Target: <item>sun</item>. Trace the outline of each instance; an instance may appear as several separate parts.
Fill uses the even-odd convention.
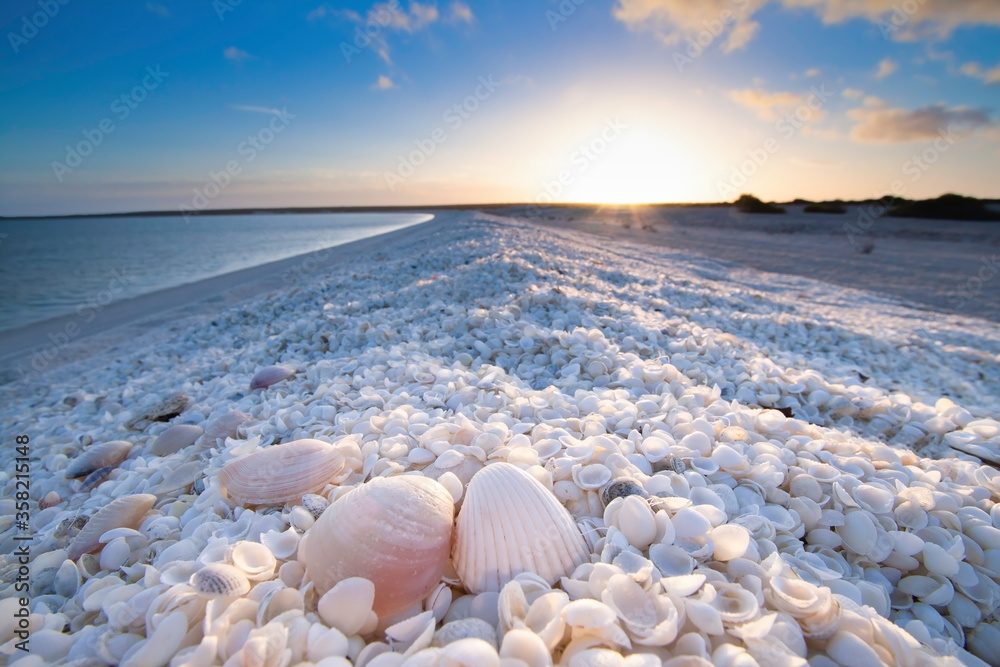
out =
[[[592,141],[575,155],[575,179],[564,195],[566,202],[614,204],[618,205],[693,201],[698,189],[695,183],[698,163],[695,156],[684,150],[684,143],[659,132],[638,128],[624,128],[618,136],[608,133]]]

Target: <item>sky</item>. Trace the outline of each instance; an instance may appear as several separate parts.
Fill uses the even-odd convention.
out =
[[[951,193],[1000,198],[1000,2],[993,0],[591,0],[368,2],[210,0],[89,3],[82,0],[6,1],[0,9],[0,216],[251,207],[413,205],[548,201],[614,203],[729,201],[746,192],[767,200],[876,198],[890,192],[915,199]]]

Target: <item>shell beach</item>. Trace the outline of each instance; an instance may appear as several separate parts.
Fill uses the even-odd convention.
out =
[[[603,240],[478,212],[438,215],[433,233],[397,241],[211,316],[179,318],[134,340],[29,381],[0,387],[3,432],[31,435],[31,654],[16,651],[15,469],[12,457],[4,457],[0,511],[0,655],[15,665],[234,666],[599,666],[998,665],[1000,656],[1000,332],[987,321],[931,313],[869,292],[745,269],[662,248]]]

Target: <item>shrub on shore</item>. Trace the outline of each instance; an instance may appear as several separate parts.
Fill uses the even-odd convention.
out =
[[[764,202],[751,195],[742,195],[736,200],[735,205],[740,212],[747,213],[759,213],[782,214],[786,213],[786,209],[780,206]]]
[[[821,202],[807,205],[803,208],[803,212],[808,213],[831,214],[846,214],[847,210],[840,202]]]
[[[1000,221],[1000,212],[988,208],[983,201],[972,197],[967,197],[955,194],[946,194],[935,199],[916,201],[899,204],[884,214],[889,217],[899,217],[967,221]]]

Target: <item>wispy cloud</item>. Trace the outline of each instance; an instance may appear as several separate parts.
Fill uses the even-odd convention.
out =
[[[384,75],[380,75],[377,80],[375,84],[372,85],[372,89],[377,90],[387,90],[392,89],[397,87],[390,77]]]
[[[851,88],[845,88],[842,92],[843,97],[850,99],[860,99],[864,95],[864,91],[859,89]]]
[[[895,72],[898,68],[898,64],[890,58],[887,57],[879,62],[875,75],[876,79],[883,79]]]
[[[474,22],[475,18],[471,9],[468,5],[463,2],[457,0],[451,3],[449,10],[450,12],[449,21],[453,23],[464,23],[471,24]]]
[[[813,78],[821,75],[821,71],[817,68],[810,68],[805,71],[805,76],[809,78]]]
[[[847,115],[858,123],[851,130],[851,138],[858,142],[889,144],[937,138],[942,131],[963,131],[995,126],[995,122],[990,118],[988,109],[974,109],[959,107],[948,109],[943,103],[914,109],[869,107],[849,110]]]
[[[170,13],[169,9],[163,5],[158,4],[153,2],[147,2],[146,5],[147,10],[151,12],[159,15],[165,17],[169,17]]]
[[[226,59],[238,62],[254,58],[252,55],[245,51],[234,46],[230,46],[224,50],[223,54]]]
[[[1000,83],[1000,64],[988,70],[983,70],[978,62],[970,62],[962,65],[960,71],[967,76],[979,79],[988,84],[993,84]]]
[[[274,114],[281,114],[281,109],[251,105],[231,105],[232,108],[244,111],[259,113]]]
[[[802,94],[790,92],[770,92],[759,88],[757,89],[745,89],[731,91],[728,96],[734,101],[754,111],[758,118],[765,121],[775,121],[790,112],[796,111],[801,107],[807,109],[809,114],[808,121],[818,120],[821,113],[816,105],[814,109],[809,106],[811,94],[807,93]]]

